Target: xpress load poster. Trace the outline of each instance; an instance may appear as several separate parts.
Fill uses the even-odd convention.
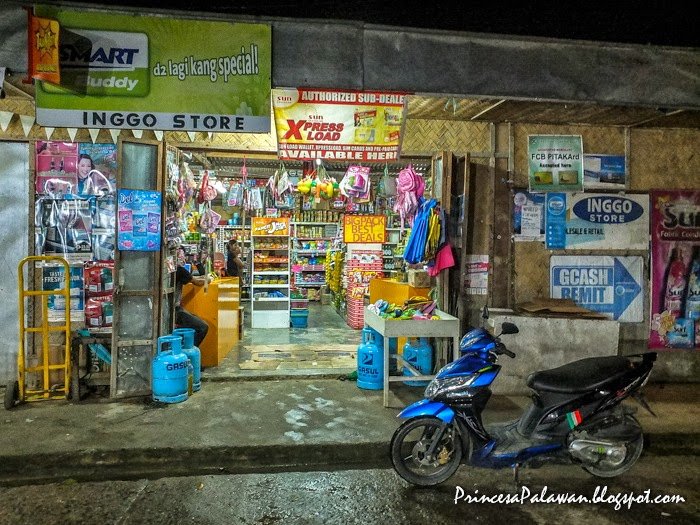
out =
[[[360,161],[379,161],[396,160],[399,155],[406,93],[347,91],[299,88],[295,89],[274,89],[272,94],[278,146],[278,157],[283,160],[307,160],[318,159]]]
[[[37,14],[60,22],[60,55],[61,85],[38,81],[36,85],[36,118],[39,125],[51,127],[116,128],[191,131],[266,133],[270,131],[271,29],[270,25],[165,18],[145,15],[135,16],[85,11],[72,11],[46,6],[36,6]]]
[[[672,191],[656,190],[651,192],[652,219],[651,238],[651,319],[649,342],[649,348],[700,348],[700,191]]]

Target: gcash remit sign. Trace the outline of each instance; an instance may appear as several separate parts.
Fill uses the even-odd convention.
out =
[[[36,93],[37,121],[40,125],[55,127],[117,128],[227,132],[270,132],[271,30],[268,25],[186,20],[68,11],[43,6],[36,8],[37,13],[59,21],[61,28],[60,49],[61,85],[37,82]],[[204,34],[207,38],[193,38]]]

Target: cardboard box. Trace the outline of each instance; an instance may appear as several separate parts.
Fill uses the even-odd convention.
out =
[[[408,282],[410,286],[417,287],[432,287],[432,280],[430,274],[429,276],[425,270],[412,269],[408,269]]]

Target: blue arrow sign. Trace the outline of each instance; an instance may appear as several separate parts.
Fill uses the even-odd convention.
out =
[[[643,289],[638,281],[642,276],[642,263],[640,257],[626,257],[622,258],[603,256],[553,256],[551,262],[551,297],[572,299],[577,305],[602,313],[609,314],[613,319],[631,322],[642,321],[643,311],[638,300],[633,312],[628,310]],[[638,275],[637,279],[629,271],[625,261]]]

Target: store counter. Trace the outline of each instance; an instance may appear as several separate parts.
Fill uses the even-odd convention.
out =
[[[398,355],[400,368],[407,367],[413,375],[409,377],[404,375],[396,376],[389,376],[389,364],[390,360],[389,339],[400,336],[405,337],[414,337],[451,338],[453,342],[453,353],[452,360],[459,359],[459,348],[460,334],[459,319],[439,310],[434,311],[434,315],[440,316],[440,320],[387,320],[377,315],[367,307],[365,307],[364,318],[365,324],[378,332],[384,337],[383,364],[384,375],[383,380],[383,403],[385,407],[389,407],[389,382],[412,380],[427,380],[432,379],[434,375],[422,375]]]
[[[223,359],[238,341],[241,321],[240,302],[240,284],[238,276],[217,279],[209,283],[207,287],[190,284],[183,286],[181,303],[182,307],[204,320],[209,326],[208,333],[200,345],[202,367],[218,366]]]

